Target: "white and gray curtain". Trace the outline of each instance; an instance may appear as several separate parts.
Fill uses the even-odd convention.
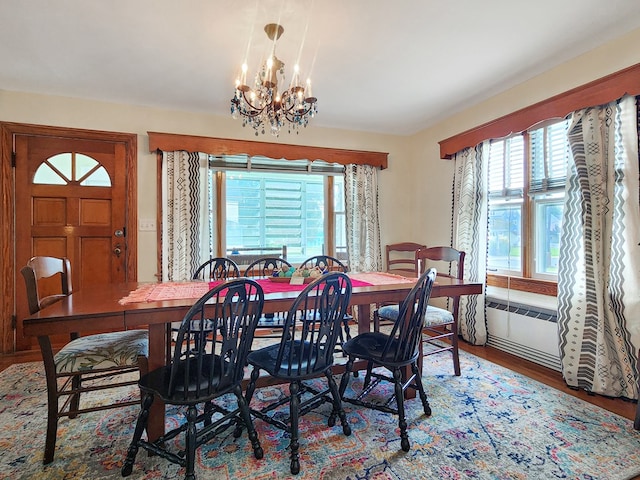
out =
[[[558,276],[558,320],[560,353],[564,378],[567,384],[596,393],[617,397],[637,398],[637,354],[640,344],[640,235],[637,109],[635,97],[625,96],[619,101],[574,112],[568,133],[573,160],[570,164],[566,190]]]
[[[489,142],[484,142],[473,148],[464,149],[455,155],[453,196],[452,247],[466,252],[464,276],[467,281],[484,283],[486,276],[486,260],[488,215],[487,178]],[[487,335],[484,294],[462,296],[460,300],[458,321],[460,333],[465,340],[475,345],[484,345],[487,340]]]
[[[347,251],[350,270],[355,272],[378,271],[382,270],[382,258],[380,240],[378,209],[378,189],[377,168],[367,165],[346,165],[345,170],[344,184],[345,192],[345,216]]]
[[[200,264],[209,259],[209,234],[210,228],[208,180],[208,158],[206,154],[181,151],[163,152],[162,171],[163,216],[162,267],[162,281],[182,281],[191,279],[193,274]]]

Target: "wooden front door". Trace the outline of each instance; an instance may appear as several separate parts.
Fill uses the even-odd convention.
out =
[[[28,314],[26,297],[19,270],[32,256],[43,255],[70,258],[74,291],[89,285],[117,283],[135,279],[135,271],[130,262],[135,244],[130,244],[132,205],[128,183],[137,181],[127,174],[137,170],[129,165],[130,146],[120,141],[96,139],[94,134],[82,139],[82,132],[74,131],[73,139],[47,135],[18,135],[14,136],[15,160],[15,195],[16,323],[16,350],[32,348],[34,339],[25,338],[22,333],[22,321]]]

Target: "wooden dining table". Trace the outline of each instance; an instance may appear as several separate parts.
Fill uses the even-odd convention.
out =
[[[167,324],[180,321],[196,299],[190,298],[156,299],[128,302],[122,301],[146,284],[136,283],[94,285],[77,291],[24,320],[24,335],[29,336],[50,336],[75,332],[88,333],[99,331],[112,331],[142,328],[148,329],[149,339],[148,366],[150,371],[167,364]],[[353,286],[350,304],[356,311],[358,333],[370,331],[370,310],[372,304],[394,302],[401,302],[415,283],[415,279],[411,280],[393,275],[388,275],[388,282],[380,283],[379,279],[386,274],[376,272],[372,274],[351,274],[360,286]],[[483,284],[442,277],[436,280],[430,297],[460,296],[483,293]],[[280,292],[266,293],[263,313],[273,313],[287,311],[300,292],[295,290]],[[164,434],[164,405],[157,400],[152,407],[147,430],[149,438],[154,439]],[[270,384],[268,378],[262,379],[258,386]],[[367,284],[372,275],[377,279],[376,284]]]

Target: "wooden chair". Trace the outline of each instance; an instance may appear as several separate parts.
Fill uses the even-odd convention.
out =
[[[338,388],[332,374],[334,349],[351,294],[351,281],[345,273],[333,272],[322,276],[306,286],[289,309],[280,342],[251,352],[247,360],[253,367],[246,393],[247,404],[250,404],[261,370],[265,371],[272,377],[289,383],[287,396],[259,410],[251,410],[253,415],[289,433],[290,439],[290,472],[295,475],[300,471],[298,422],[300,417],[314,409],[324,402],[332,403],[332,414],[328,421],[330,427],[334,426],[336,415],[340,418],[344,435],[351,435],[351,429],[341,404]],[[323,375],[327,378],[327,388],[321,391],[316,390],[308,381]],[[279,415],[286,413],[275,408],[289,403],[289,414],[285,419]]]
[[[337,272],[348,273],[348,267],[340,260],[334,257],[326,255],[317,255],[306,259],[305,261],[300,264],[299,269],[306,268],[312,269],[317,267],[326,272]],[[351,339],[350,328],[349,324],[353,321],[353,317],[349,311],[345,315],[343,323],[343,331],[340,332],[337,345],[341,346],[344,341]]]
[[[256,260],[249,264],[245,270],[243,275],[248,278],[265,277],[272,276],[275,271],[281,271],[289,269],[292,265],[287,261],[278,257],[265,257]],[[258,328],[263,329],[273,328],[277,329],[281,329],[284,322],[285,312],[271,313],[263,314],[258,324]],[[275,335],[261,335],[261,338],[280,338],[280,331]]]
[[[418,278],[419,274],[418,262],[415,253],[422,248],[426,248],[426,245],[422,245],[412,242],[403,242],[401,243],[389,244],[385,246],[386,254],[386,258],[387,272],[399,275]]]
[[[236,278],[240,276],[240,271],[238,265],[231,259],[224,257],[214,257],[200,265],[194,273],[192,279],[197,280],[211,281],[224,280],[231,278]],[[170,358],[173,338],[180,328],[180,322],[173,322],[169,325],[168,338],[172,340],[166,346],[167,358]],[[201,329],[194,325],[194,331],[201,331],[202,338],[194,337],[194,341],[207,341],[207,337],[211,335],[212,331],[212,324],[205,320],[205,326]]]
[[[54,457],[58,422],[59,418],[66,416],[73,418],[82,413],[139,404],[139,400],[134,400],[84,408],[80,406],[81,393],[136,384],[137,380],[128,380],[117,377],[123,374],[137,371],[143,374],[147,372],[148,336],[146,330],[129,330],[125,331],[88,335],[83,337],[76,333],[71,334],[71,340],[54,354],[50,339],[46,334],[38,337],[44,364],[47,388],[48,413],[43,464],[52,463]],[[25,281],[29,310],[31,315],[72,293],[71,270],[69,259],[39,256],[31,259],[21,270]],[[54,290],[55,283],[59,293],[44,294],[43,283],[48,293]],[[60,405],[61,398],[65,401]],[[105,379],[113,380],[107,383]],[[94,380],[101,380],[98,384]]]
[[[212,281],[238,277],[240,276],[240,270],[236,262],[229,258],[225,257],[214,257],[200,265],[192,277],[195,281],[196,279]]]
[[[420,354],[421,333],[425,314],[436,274],[436,269],[431,269],[422,275],[399,307],[398,315],[390,333],[374,332],[361,333],[343,345],[343,351],[349,356],[340,384],[340,395],[343,401],[388,413],[397,414],[400,433],[402,450],[406,452],[410,450],[404,407],[404,392],[406,388],[412,388],[418,391],[425,415],[431,415],[431,409],[421,381],[421,370],[418,365]],[[367,371],[361,392],[354,397],[346,397],[345,392],[348,385],[350,373],[357,358],[367,361]],[[381,381],[391,382],[394,386],[393,393],[386,401],[373,401],[369,396]],[[406,365],[411,367],[411,377],[403,379],[403,369]],[[381,367],[391,372],[392,376],[376,367]]]
[[[181,321],[171,364],[154,370],[140,379],[139,386],[144,395],[142,406],[121,472],[124,477],[131,474],[137,453],[141,447],[185,468],[185,479],[195,479],[195,463],[196,449],[234,425],[235,438],[241,435],[242,427],[246,427],[255,458],[260,459],[264,456],[241,387],[247,358],[257,323],[261,315],[264,302],[264,295],[259,283],[247,278],[237,278],[217,286],[198,299]],[[164,435],[152,442],[141,437],[147,425],[151,406],[156,396],[166,404],[184,407],[186,423],[176,426]],[[203,344],[194,340],[203,335],[202,327],[206,320],[212,323],[215,332],[206,351]],[[184,451],[177,449],[171,439],[185,433]],[[213,401],[227,394],[234,395],[237,405],[233,408],[230,395],[217,402]],[[199,348],[190,347],[195,343]]]
[[[459,297],[451,297],[446,300],[448,309],[432,305],[428,306],[424,320],[423,339],[423,357],[445,351],[451,351],[455,376],[461,376],[458,349],[458,321]],[[438,246],[419,249],[416,253],[420,272],[424,272],[431,266],[438,268],[439,274],[441,276],[463,279],[464,275],[464,264],[465,252],[446,246]],[[374,311],[374,331],[380,331],[380,327],[383,322],[395,322],[398,314],[398,305],[385,305]]]

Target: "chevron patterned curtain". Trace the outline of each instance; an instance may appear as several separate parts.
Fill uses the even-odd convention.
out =
[[[453,193],[452,247],[465,252],[465,280],[485,283],[486,273],[487,232],[488,219],[487,178],[489,142],[484,142],[473,148],[468,148],[455,154],[455,165]],[[487,331],[485,311],[485,295],[463,295],[460,300],[458,321],[461,335],[467,341],[475,345],[484,345],[487,340]]]
[[[377,271],[382,270],[382,258],[380,242],[378,207],[378,191],[377,168],[367,165],[346,165],[345,170],[344,184],[345,194],[345,214],[347,253],[349,262],[349,269],[354,272]]]
[[[162,281],[179,281],[190,280],[193,274],[200,264],[209,259],[209,234],[210,228],[208,180],[208,158],[206,154],[178,151],[174,152],[163,152],[162,185],[163,204]]]
[[[640,241],[638,131],[636,98],[627,96],[616,102],[575,112],[568,133],[573,160],[569,168],[566,190],[558,278],[558,323],[561,361],[566,384],[596,393],[617,397],[637,398],[637,353],[640,343]]]

